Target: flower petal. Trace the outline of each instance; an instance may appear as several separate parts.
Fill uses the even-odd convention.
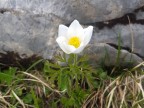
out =
[[[73,36],[77,36],[81,38],[83,34],[84,33],[83,28],[77,20],[74,20],[69,27],[68,32],[68,36],[69,38]]]
[[[76,53],[76,54],[81,52],[86,46],[86,44],[85,46],[82,42],[80,46],[81,47],[79,47],[72,53]]]
[[[64,25],[59,25],[58,36],[58,37],[61,36],[67,37],[68,31],[68,27]]]
[[[57,38],[56,41],[60,47],[65,53],[69,54],[75,51],[76,50],[75,47],[72,46],[67,44],[66,42],[66,38],[62,36],[61,36]]]
[[[67,48],[69,52],[70,53],[66,53],[69,54],[75,52],[76,48],[74,46],[70,45],[67,44]]]
[[[84,29],[84,38],[83,42],[86,46],[88,44],[92,36],[93,28],[93,26],[90,26]]]

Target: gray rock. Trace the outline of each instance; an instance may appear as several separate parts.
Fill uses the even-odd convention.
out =
[[[97,66],[95,65],[100,65],[102,64],[106,66],[133,66],[137,65],[142,62],[144,61],[141,58],[134,54],[122,49],[122,51],[121,49],[119,54],[118,50],[111,46],[105,43],[94,43],[96,44],[91,44],[89,48],[86,50],[85,51],[86,54],[90,55],[89,58],[90,56],[90,61],[93,62],[94,65]]]
[[[76,0],[78,1],[70,0],[68,1],[64,0],[60,1],[56,0],[51,1],[47,0],[9,0],[5,1],[0,1],[0,11],[4,11],[0,15],[0,52],[5,53],[8,51],[13,51],[19,54],[23,58],[29,57],[35,54],[41,56],[46,59],[54,59],[54,54],[61,50],[55,40],[57,38],[58,24],[65,24],[69,23],[74,19],[78,19],[82,23],[92,23],[94,22],[108,20],[119,17],[123,15],[128,12],[132,12],[135,9],[143,5],[144,1],[142,0],[133,0],[130,2],[123,0],[119,1],[115,0],[106,0],[108,1],[96,0],[89,1],[83,0]],[[143,61],[144,53],[144,49],[143,45],[144,41],[144,25],[137,24],[125,25],[120,25],[116,24],[113,28],[105,28],[101,30],[95,27],[95,29],[90,45],[89,49],[85,49],[84,53],[88,53],[91,57],[91,60],[96,63],[103,61],[107,65],[113,65],[118,61],[121,65],[125,65],[132,61],[135,65]],[[120,33],[121,49],[120,56],[118,59],[118,52],[117,48],[119,40],[118,35]],[[131,49],[132,51],[127,50]],[[84,26],[88,26],[88,24]]]
[[[139,20],[143,20],[144,18],[144,12],[143,11],[139,11],[136,15],[136,19]]]
[[[121,17],[122,16],[127,13],[133,12],[135,9],[139,8],[144,5],[144,0],[0,0],[0,8],[10,9],[17,10],[21,12],[29,12],[33,14],[49,14],[54,15],[61,19],[63,19],[65,23],[69,23],[75,19],[79,20],[82,23],[90,23],[102,21],[105,21]]]
[[[0,52],[4,53],[8,51],[13,51],[17,53],[22,57],[25,58],[25,57],[29,57],[35,54],[41,56],[46,59],[54,59],[54,54],[61,50],[55,40],[57,36],[58,25],[63,22],[63,21],[58,18],[51,15],[35,15],[18,13],[6,12],[4,14],[0,14],[1,21],[0,24]],[[140,57],[135,54],[136,53],[139,55],[144,56],[144,48],[142,44],[144,43],[144,36],[143,38],[144,30],[144,26],[142,25],[137,24],[133,24],[131,25],[129,26],[119,25],[114,26],[112,29],[105,28],[101,30],[99,30],[95,28],[94,34],[90,43],[91,45],[88,50],[85,49],[84,53],[88,53],[91,57],[93,62],[97,63],[102,61],[103,60],[106,65],[114,65],[117,59],[117,56],[118,50],[112,46],[106,43],[111,43],[115,45],[117,45],[119,39],[118,37],[118,33],[120,33],[121,39],[121,46],[131,48],[131,33],[132,33],[133,33],[134,42],[134,49],[133,53],[130,52],[124,49],[121,49],[121,53],[119,58],[119,62],[123,65],[127,64],[132,61],[134,64],[138,64],[138,63],[143,61]],[[132,31],[130,29],[130,27],[131,26]]]
[[[16,14],[7,12],[8,13],[0,14],[1,21],[0,24],[0,48],[1,52],[12,51],[19,53],[22,57],[22,55],[26,55],[26,57],[33,56],[31,55],[36,54],[45,58],[51,58],[53,54],[53,50],[55,49],[55,39],[57,36],[57,31],[58,25],[61,21],[55,17],[53,17],[49,15],[37,16],[39,15],[20,14]]]
[[[92,42],[95,43],[108,43],[113,44],[118,46],[118,41],[120,41],[121,46],[129,49],[133,52],[131,53],[135,53],[143,57],[144,57],[144,45],[143,47],[144,39],[144,25],[138,24],[131,24],[129,25],[117,25],[110,29],[109,28],[105,28],[101,30],[96,30],[93,37]]]

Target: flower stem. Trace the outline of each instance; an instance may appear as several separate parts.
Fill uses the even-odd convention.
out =
[[[74,54],[74,66],[78,65],[77,64],[77,54]]]

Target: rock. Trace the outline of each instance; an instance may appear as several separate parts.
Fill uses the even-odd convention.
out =
[[[144,6],[144,0],[60,0],[62,1],[56,0],[0,0],[0,9],[17,10],[21,12],[29,12],[32,14],[44,14],[44,15],[48,14],[56,16],[60,19],[64,20],[64,22],[69,24],[69,23],[75,19],[79,20],[82,23],[92,23],[101,21],[105,21],[121,17],[122,16],[127,13],[131,13],[132,12],[136,9],[142,7],[140,6]]]
[[[1,52],[13,51],[18,53],[22,56],[24,55],[27,57],[31,56],[34,54],[41,56],[43,56],[43,58],[51,58],[53,54],[53,50],[55,49],[55,39],[57,36],[57,31],[58,25],[61,21],[55,17],[53,17],[49,15],[45,15],[41,16],[37,15],[21,14],[16,14],[8,12],[5,13],[0,15],[1,22],[0,23],[0,48]]]
[[[143,11],[139,11],[136,15],[137,20],[143,20],[144,18],[144,12]]]
[[[144,48],[142,44],[144,43],[144,25],[138,24],[131,24],[129,25],[117,25],[112,28],[105,28],[101,30],[96,30],[92,40],[93,43],[107,43],[109,44],[118,46],[118,41],[120,41],[120,44],[123,50],[123,48],[129,50],[130,50],[130,52],[134,53],[144,58]]]
[[[54,54],[59,51],[62,51],[59,47],[55,40],[57,36],[58,25],[63,21],[58,18],[53,16],[47,15],[35,15],[19,13],[5,12],[4,14],[0,14],[1,21],[0,24],[0,52],[6,53],[8,51],[13,51],[19,54],[22,58],[26,58],[35,55],[41,56],[46,59],[54,59]],[[102,61],[103,60],[106,65],[114,65],[117,59],[117,55],[118,51],[116,47],[117,45],[118,47],[118,40],[119,42],[118,34],[122,34],[120,35],[121,45],[121,53],[119,58],[120,60],[119,62],[123,65],[124,65],[128,64],[131,60],[134,64],[139,64],[137,63],[144,61],[140,58],[144,56],[143,50],[144,52],[144,48],[143,46],[144,40],[143,36],[144,32],[144,25],[136,24],[133,24],[129,25],[116,25],[112,28],[105,28],[100,30],[95,27],[94,33],[92,39],[90,43],[91,45],[90,49],[84,51],[87,53],[91,56],[93,62],[97,63]],[[133,41],[134,39],[133,46],[133,52],[127,50],[127,48],[132,49],[132,44],[131,40],[132,40],[131,36],[133,36]]]
[[[142,58],[141,58],[138,56],[134,54],[122,49],[121,51],[120,49],[120,54],[117,53],[119,53],[118,50],[111,46],[105,43],[94,43],[96,44],[91,44],[88,49],[88,50],[85,51],[86,54],[90,55],[89,58],[90,56],[90,60],[96,67],[96,65],[115,66],[135,66],[142,62],[143,62]]]
[[[128,12],[132,12],[135,9],[143,5],[144,1],[140,0],[139,1],[135,0],[128,2],[124,0],[119,1],[117,0],[106,0],[108,1],[94,0],[90,1],[84,0],[76,0],[78,1],[71,0],[67,1],[63,0],[60,2],[57,0],[50,1],[42,0],[34,0],[36,1],[28,0],[17,0],[9,1],[11,0],[2,1],[0,0],[0,35],[0,53],[15,52],[19,54],[21,58],[26,58],[35,55],[41,56],[45,59],[54,59],[54,54],[60,51],[62,51],[59,47],[55,40],[57,36],[58,28],[59,24],[69,24],[73,19],[77,19],[86,26],[88,26],[91,24],[95,24],[94,32],[90,45],[89,49],[85,49],[84,53],[88,53],[91,57],[91,61],[97,63],[103,61],[105,65],[115,65],[117,61],[122,65],[127,65],[131,61],[136,65],[144,60],[144,49],[143,45],[144,41],[144,25],[138,24],[122,25],[117,23],[109,28],[105,26],[101,29],[97,28],[97,23],[93,23],[93,22],[109,20],[114,18],[118,18]],[[119,46],[118,42],[120,42],[120,47],[121,49],[119,57],[118,55],[118,46]],[[119,39],[118,34],[121,34]]]

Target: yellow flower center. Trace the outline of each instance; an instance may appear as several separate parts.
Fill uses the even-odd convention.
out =
[[[71,37],[68,42],[68,44],[74,46],[76,48],[78,48],[80,45],[80,39],[76,36],[72,37]]]

